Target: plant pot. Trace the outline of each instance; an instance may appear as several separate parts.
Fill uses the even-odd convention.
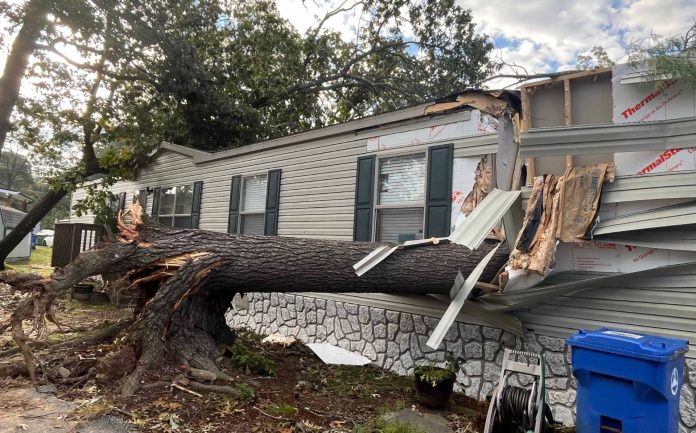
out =
[[[417,398],[420,403],[427,407],[437,409],[445,407],[447,405],[453,391],[453,387],[456,380],[456,376],[452,371],[434,367],[428,367],[427,370],[417,371],[414,373],[415,377],[415,385]],[[438,376],[437,380],[429,380],[434,371]]]
[[[94,284],[81,283],[79,284],[75,284],[72,289],[72,298],[76,300],[83,301],[88,301],[91,297],[94,290]]]

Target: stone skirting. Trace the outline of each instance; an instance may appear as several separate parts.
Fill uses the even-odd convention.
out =
[[[244,327],[261,334],[279,333],[294,336],[304,342],[327,342],[364,355],[376,365],[403,375],[412,374],[414,367],[430,361],[444,364],[446,352],[451,352],[456,356],[463,356],[467,361],[457,379],[458,390],[473,398],[483,400],[498,382],[504,347],[539,353],[544,351],[547,366],[546,381],[550,403],[555,419],[569,425],[574,425],[576,393],[576,383],[570,368],[570,351],[561,338],[527,334],[522,338],[498,329],[458,322],[447,333],[444,340],[444,350],[433,351],[424,344],[438,323],[437,318],[342,302],[288,294],[253,293],[247,295],[246,302],[236,302],[236,311],[228,313],[228,321],[233,328]],[[696,433],[696,409],[694,405],[696,384],[696,360],[687,360],[687,378],[682,389],[680,433]],[[511,378],[512,384],[527,385],[530,380],[524,376]]]

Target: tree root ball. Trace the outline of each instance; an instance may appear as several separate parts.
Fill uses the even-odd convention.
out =
[[[94,369],[95,379],[97,383],[104,384],[111,384],[122,379],[134,371],[136,364],[136,355],[133,346],[126,346],[110,352],[100,359]]]

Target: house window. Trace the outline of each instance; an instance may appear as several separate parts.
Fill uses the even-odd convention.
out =
[[[191,218],[193,199],[193,185],[183,185],[178,187],[162,188],[160,195],[158,219],[159,223],[166,226],[184,228],[191,228]]]
[[[379,183],[377,188],[378,198],[375,208],[375,218],[376,224],[375,241],[383,241],[402,242],[410,240],[423,238],[423,231],[425,192],[425,154],[415,154],[411,155],[390,157],[380,159],[377,179]]]
[[[264,235],[264,220],[266,203],[267,185],[267,174],[242,177],[242,202],[240,212],[240,224],[239,233],[243,234]]]

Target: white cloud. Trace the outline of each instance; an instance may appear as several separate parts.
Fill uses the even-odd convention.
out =
[[[510,2],[502,0],[490,0],[483,2],[472,0],[458,0],[461,5],[472,10],[475,22],[479,25],[479,30],[490,35],[499,41],[496,55],[507,62],[521,65],[531,73],[540,73],[574,68],[577,55],[587,53],[595,46],[603,46],[613,60],[620,62],[626,59],[626,46],[632,41],[653,32],[664,35],[682,34],[696,19],[696,3],[692,0],[622,0],[614,3],[609,0],[590,0],[571,2],[552,0],[530,0],[526,2]],[[510,84],[509,80],[500,84]]]
[[[327,29],[339,32],[345,40],[353,40],[355,37],[355,30],[358,26],[361,18],[362,8],[361,6],[350,7],[357,3],[352,0],[325,0],[321,1],[305,0],[276,0],[277,7],[280,14],[289,21],[302,33],[317,25],[328,12],[339,9],[350,9],[344,12],[341,12],[329,18],[323,26]]]
[[[639,39],[653,33],[666,36],[670,35],[683,34],[696,20],[696,4],[691,0],[672,0],[650,1],[643,0],[639,1],[629,0],[623,0],[623,6],[617,13],[616,25],[627,32],[625,42],[630,42],[634,39]]]

